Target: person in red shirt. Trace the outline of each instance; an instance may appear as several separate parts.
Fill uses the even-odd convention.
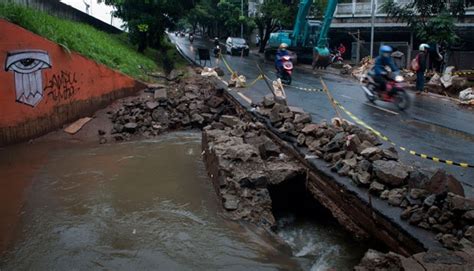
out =
[[[342,56],[346,51],[346,48],[341,42],[338,48],[338,50]]]

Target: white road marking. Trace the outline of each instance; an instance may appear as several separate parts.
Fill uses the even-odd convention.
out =
[[[399,115],[399,113],[397,112],[392,111],[378,106],[373,104],[367,103],[365,103],[365,104],[377,109],[384,111],[388,113],[394,114],[395,115]]]

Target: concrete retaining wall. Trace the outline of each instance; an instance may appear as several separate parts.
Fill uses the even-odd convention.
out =
[[[36,9],[61,18],[66,19],[72,20],[88,24],[102,31],[114,34],[117,34],[122,32],[121,30],[96,18],[89,15],[66,4],[62,3],[58,0],[7,0],[7,2],[14,3]]]
[[[3,67],[0,71],[0,145],[22,141],[42,135],[78,118],[88,116],[98,109],[105,106],[113,100],[133,93],[147,86],[129,77],[90,60],[76,53],[69,53],[57,44],[6,21],[0,19],[0,33],[7,33],[0,44],[0,62]]]

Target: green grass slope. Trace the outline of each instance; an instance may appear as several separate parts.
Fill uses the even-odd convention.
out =
[[[145,71],[138,66],[144,67],[148,71],[157,71],[158,67],[153,56],[158,54],[152,49],[144,54],[137,53],[124,37],[127,34],[119,35],[109,34],[98,30],[91,26],[85,24],[58,18],[36,10],[12,4],[4,4],[0,3],[0,18],[5,19],[59,44],[68,50],[77,52],[95,61],[139,79],[146,79]],[[8,33],[2,33],[1,35],[8,35]]]

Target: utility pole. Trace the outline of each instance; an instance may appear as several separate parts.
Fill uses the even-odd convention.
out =
[[[370,50],[370,54],[371,58],[373,58],[374,52],[374,34],[375,16],[375,0],[371,0],[371,33]]]
[[[241,14],[242,18],[244,16],[243,14],[244,10],[243,12],[244,7],[243,9],[244,5],[243,0],[241,0]],[[243,22],[241,22],[241,38],[243,38]]]

